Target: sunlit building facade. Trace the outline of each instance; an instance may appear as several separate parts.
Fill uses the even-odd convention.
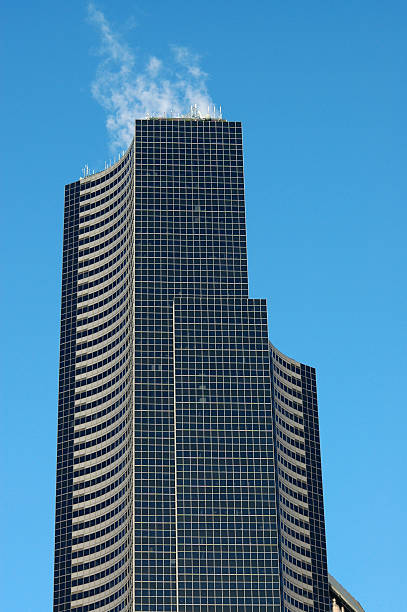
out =
[[[326,553],[315,371],[285,356],[269,343],[265,300],[249,298],[248,289],[242,136],[241,123],[191,117],[135,120],[134,139],[127,152],[112,167],[65,186],[65,198],[58,429],[54,612],[122,611],[280,611],[329,612],[330,606]]]

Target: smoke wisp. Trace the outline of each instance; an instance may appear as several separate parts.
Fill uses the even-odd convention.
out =
[[[196,104],[205,114],[208,107],[213,105],[206,86],[207,74],[200,69],[198,56],[190,52],[187,48],[178,46],[169,46],[169,59],[165,62],[151,54],[143,66],[139,66],[135,53],[114,31],[103,13],[92,2],[88,6],[88,15],[90,20],[97,28],[100,38],[99,52],[102,58],[91,86],[92,96],[108,112],[106,125],[111,138],[113,149],[128,147],[132,137],[135,118],[143,118],[149,113],[161,116],[172,113],[178,115],[186,112],[190,105]]]

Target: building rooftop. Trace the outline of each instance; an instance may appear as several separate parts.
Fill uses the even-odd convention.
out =
[[[361,605],[358,601],[354,599],[346,589],[330,574],[328,574],[329,578],[329,586],[332,593],[336,600],[336,603],[340,606],[345,606],[345,612],[365,612],[364,608]]]
[[[190,106],[189,112],[185,114],[174,111],[170,111],[167,113],[159,114],[151,113],[147,113],[145,119],[193,119],[197,120],[201,119],[219,120],[223,120],[222,113],[222,109],[221,105],[218,110],[214,105],[212,107],[208,106],[206,111],[201,110],[197,104],[195,104]]]

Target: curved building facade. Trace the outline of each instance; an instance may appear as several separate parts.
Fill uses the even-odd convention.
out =
[[[317,610],[329,610],[329,596],[321,465],[315,368],[300,363],[286,356],[271,345],[273,401],[275,427],[274,430],[278,494],[280,551],[282,591],[285,610],[292,612],[299,610],[310,612]]]
[[[329,612],[329,603],[315,381],[315,371],[283,356],[269,345],[265,300],[249,299],[248,290],[242,138],[241,123],[191,117],[136,120],[133,142],[121,160],[108,169],[65,186],[65,200],[58,428],[54,612],[98,612],[282,611]]]
[[[134,461],[133,456],[133,329],[134,305],[133,284],[134,254],[134,149],[132,145],[120,161],[105,171],[67,186],[65,190],[65,209],[58,438],[54,609],[59,610],[129,610],[132,602]]]

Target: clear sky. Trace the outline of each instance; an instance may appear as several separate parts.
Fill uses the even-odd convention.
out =
[[[1,176],[2,234],[2,344],[1,535],[3,564],[0,609],[9,612],[38,612],[51,611],[61,264],[64,184],[77,179],[84,164],[99,170],[119,152],[126,137],[126,113],[161,110],[167,95],[176,107],[194,86],[196,96],[222,106],[225,119],[243,121],[244,133],[250,288],[251,296],[268,298],[271,341],[287,355],[317,367],[329,570],[370,612],[407,611],[405,595],[406,557],[406,300],[406,112],[407,4],[403,1],[215,1],[96,2],[90,17],[86,2],[24,1],[3,5],[2,34],[2,151]]]

